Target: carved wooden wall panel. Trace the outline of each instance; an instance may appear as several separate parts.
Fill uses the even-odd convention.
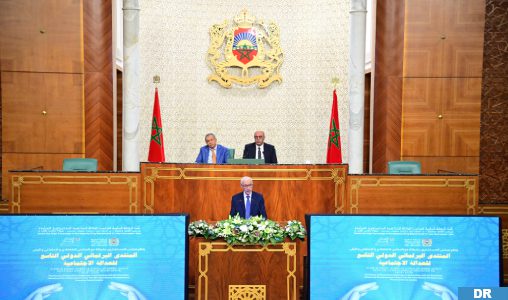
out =
[[[406,17],[404,63],[404,77],[481,77],[483,46],[484,7],[484,1],[455,0],[451,1],[427,0],[406,1]]]
[[[484,10],[484,1],[453,0],[449,1],[429,0],[406,1],[406,9],[403,87],[402,160],[414,159],[429,165],[422,166],[424,170],[446,170],[454,172],[466,172],[478,169],[480,126],[479,120],[480,112],[481,73],[483,46]]]
[[[407,117],[404,119],[402,143],[402,156],[439,156],[440,152],[441,128],[442,127],[440,122],[436,122],[435,118],[411,118]]]
[[[480,202],[485,203],[508,203],[508,74],[508,21],[508,1],[501,1],[487,0],[486,7],[485,42],[483,61],[483,73],[481,119],[480,166]]]
[[[3,111],[4,115],[3,152],[41,153],[82,153],[82,103],[81,99],[82,91],[82,74],[76,74],[4,72],[2,76]]]

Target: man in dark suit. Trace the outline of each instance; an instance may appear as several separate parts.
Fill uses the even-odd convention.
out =
[[[277,160],[276,151],[274,146],[266,143],[264,143],[265,135],[263,131],[255,131],[254,136],[255,142],[250,144],[245,145],[243,156],[244,159],[248,158],[255,159],[264,159],[266,164],[276,164]]]
[[[262,194],[253,191],[253,182],[252,178],[248,177],[243,177],[240,182],[243,192],[236,194],[232,197],[231,205],[230,216],[234,216],[239,214],[241,218],[248,219],[253,216],[261,216],[266,219],[267,217],[264,201]]]

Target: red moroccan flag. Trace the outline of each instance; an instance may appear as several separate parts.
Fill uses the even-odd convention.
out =
[[[163,140],[162,123],[160,109],[158,93],[158,89],[156,87],[155,92],[155,98],[154,102],[152,124],[151,135],[149,152],[148,159],[149,162],[165,162],[164,145]]]
[[[331,116],[330,123],[329,135],[328,140],[327,156],[326,163],[342,163],[341,145],[340,134],[339,122],[338,115],[338,109],[336,89],[333,92],[333,100]]]

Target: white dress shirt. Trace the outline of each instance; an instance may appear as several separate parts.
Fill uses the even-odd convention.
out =
[[[212,163],[212,149],[215,151],[216,151],[217,147],[214,148],[209,148],[209,153],[207,162],[210,164]],[[216,154],[217,156],[217,153]]]
[[[264,143],[260,146],[259,147],[256,143],[255,146],[256,146],[255,153],[255,158],[258,159],[258,150],[260,147],[261,153],[261,159],[264,159]]]

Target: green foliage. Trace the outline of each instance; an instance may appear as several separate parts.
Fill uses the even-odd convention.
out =
[[[282,227],[277,223],[271,220],[264,219],[261,217],[253,217],[249,219],[244,219],[237,216],[229,218],[225,220],[219,221],[214,225],[209,224],[205,221],[201,220],[190,223],[188,230],[189,236],[194,237],[203,237],[210,240],[222,239],[231,244],[243,244],[254,245],[258,244],[262,245],[282,243],[286,237],[292,240],[299,239],[303,240],[306,235],[306,231],[303,225],[299,221],[295,220],[288,221],[286,226]]]

